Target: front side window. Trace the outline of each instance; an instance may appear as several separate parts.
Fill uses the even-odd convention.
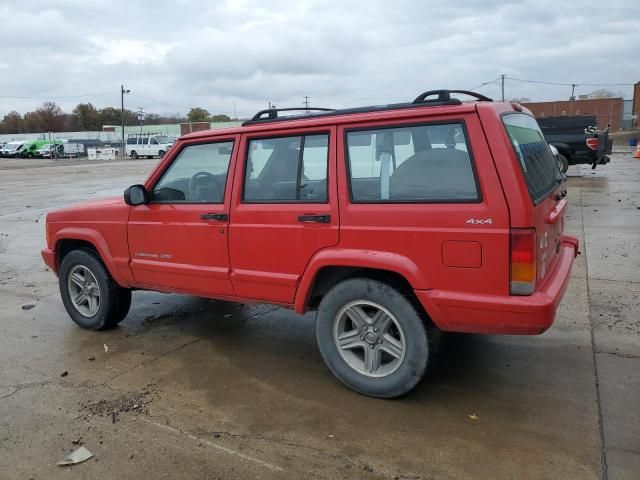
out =
[[[562,178],[553,155],[544,138],[539,126],[533,117],[520,113],[503,115],[503,122],[520,164],[532,199],[536,203],[546,196]]]
[[[252,139],[249,143],[245,176],[243,200],[247,202],[272,203],[302,202],[325,203],[327,199],[328,134],[259,139]]]
[[[150,139],[150,144],[154,145],[158,145],[158,140],[154,137]]]
[[[192,145],[183,148],[153,189],[153,201],[167,203],[179,202],[194,203],[223,203],[228,170],[233,148],[233,141]]]
[[[474,202],[480,199],[476,183],[465,131],[461,123],[440,124],[396,127],[362,131],[351,131],[346,134],[351,196],[353,202],[371,203],[464,202]]]

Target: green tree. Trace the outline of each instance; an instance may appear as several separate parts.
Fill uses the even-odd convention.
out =
[[[213,122],[227,122],[231,121],[231,119],[228,115],[222,114],[212,115],[211,120]]]
[[[73,116],[72,124],[74,129],[80,130],[93,131],[101,130],[102,125],[100,115],[97,109],[90,103],[81,103],[76,106],[72,112]]]
[[[98,111],[101,126],[106,125],[121,125],[122,119],[122,114],[121,109],[112,107],[106,107]],[[125,125],[133,125],[137,124],[137,118],[134,112],[133,112],[125,108],[124,115]]]
[[[192,107],[187,116],[188,121],[193,122],[203,122],[210,121],[210,113],[206,109],[199,107]]]
[[[5,115],[0,125],[0,131],[3,133],[23,133],[24,128],[22,116],[16,111],[12,111]]]

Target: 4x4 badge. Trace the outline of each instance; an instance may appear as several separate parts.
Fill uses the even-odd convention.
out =
[[[493,223],[491,218],[485,219],[476,219],[473,218],[469,219],[464,223],[476,225],[483,224],[491,224]]]

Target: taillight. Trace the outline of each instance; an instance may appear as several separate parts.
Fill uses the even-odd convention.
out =
[[[596,151],[598,148],[598,138],[587,138],[586,140],[586,144],[591,150]]]
[[[515,295],[530,295],[535,291],[536,275],[536,234],[535,229],[511,229],[510,234],[510,294]]]

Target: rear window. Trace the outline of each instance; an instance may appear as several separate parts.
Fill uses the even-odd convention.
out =
[[[529,115],[517,113],[503,116],[503,121],[524,174],[532,200],[537,203],[548,195],[561,180],[561,174],[550,150],[535,119]]]

